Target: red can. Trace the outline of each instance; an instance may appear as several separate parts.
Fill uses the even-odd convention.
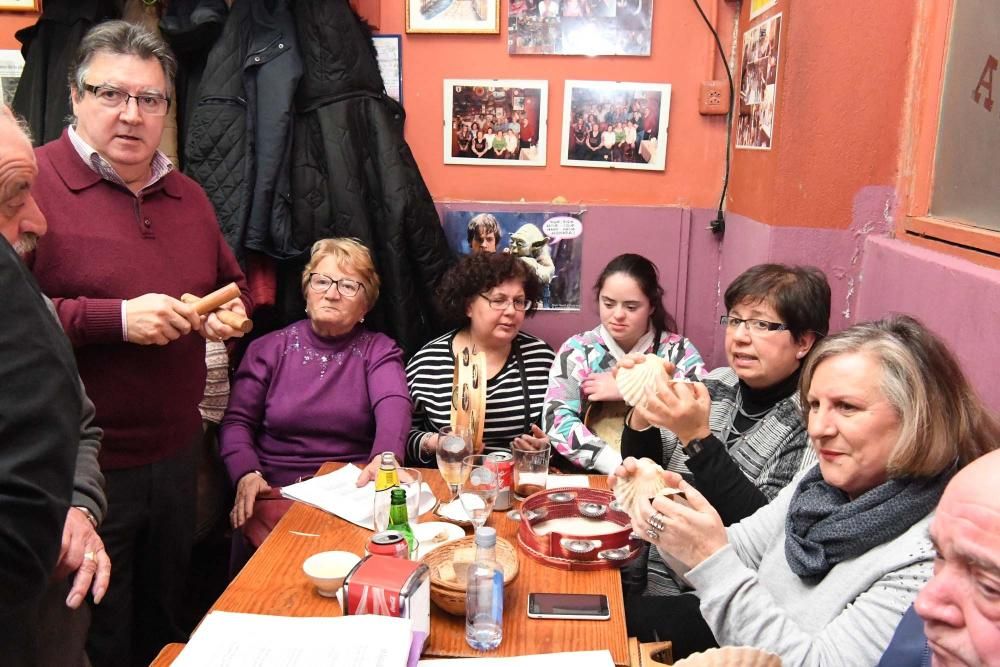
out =
[[[494,511],[505,511],[511,509],[513,500],[512,491],[513,467],[512,454],[508,452],[496,452],[489,455],[487,467],[491,470],[495,471],[498,477],[498,483],[499,489],[496,501],[494,505]]]
[[[371,537],[366,548],[367,553],[373,555],[382,555],[397,558],[408,559],[408,545],[405,539],[401,533],[397,531],[384,531],[375,534]]]

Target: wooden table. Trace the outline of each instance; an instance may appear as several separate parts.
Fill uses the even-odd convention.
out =
[[[541,565],[519,551],[521,571],[511,587],[504,612],[503,641],[497,650],[484,654],[471,649],[465,641],[464,617],[448,615],[432,604],[430,636],[423,657],[511,656],[538,653],[608,649],[616,665],[629,665],[624,608],[619,572],[615,569],[585,572],[570,572]],[[337,616],[342,614],[338,600],[320,596],[302,572],[301,565],[308,556],[321,551],[344,550],[362,554],[371,532],[321,510],[296,502],[260,548],[214,604],[210,610],[290,616]],[[611,613],[610,621],[545,620],[528,618],[526,611],[528,592],[573,592],[604,593],[608,597]],[[500,536],[516,545],[517,522],[508,520],[504,511],[495,511],[488,522]],[[423,478],[440,499],[448,496],[447,488],[437,470],[423,469]],[[589,483],[595,488],[607,488],[606,477],[592,476]],[[324,474],[339,468],[342,464],[326,463],[318,474]],[[429,513],[421,517],[422,521],[438,520]]]

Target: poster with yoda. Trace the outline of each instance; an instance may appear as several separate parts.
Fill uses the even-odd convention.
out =
[[[580,271],[582,252],[582,213],[569,213],[522,211],[495,212],[479,210],[447,210],[444,215],[444,229],[450,246],[459,254],[478,252],[498,252],[514,254],[531,267],[543,286],[541,303],[535,305],[542,310],[580,310]]]

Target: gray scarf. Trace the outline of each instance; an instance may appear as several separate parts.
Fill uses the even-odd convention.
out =
[[[801,578],[822,578],[838,563],[860,555],[899,536],[934,509],[948,481],[954,473],[954,468],[931,478],[901,478],[891,479],[852,500],[842,491],[828,484],[822,477],[818,465],[810,469],[800,481],[791,502],[786,520],[785,555],[791,570]]]

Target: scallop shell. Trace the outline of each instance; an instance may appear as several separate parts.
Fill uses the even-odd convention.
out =
[[[623,367],[619,368],[616,374],[616,384],[625,402],[633,407],[643,400],[645,386],[655,386],[656,377],[665,369],[665,361],[660,357],[654,354],[646,354],[644,362],[636,364],[630,368]]]
[[[617,481],[614,490],[615,497],[622,509],[632,517],[637,516],[638,510],[636,504],[640,498],[651,498],[668,488],[661,475],[663,469],[649,458],[642,458],[637,461],[636,471],[629,477]]]
[[[685,658],[674,663],[674,667],[781,667],[782,662],[780,657],[758,648],[743,646],[738,647],[728,646],[727,647],[715,648],[702,652],[692,654]]]

